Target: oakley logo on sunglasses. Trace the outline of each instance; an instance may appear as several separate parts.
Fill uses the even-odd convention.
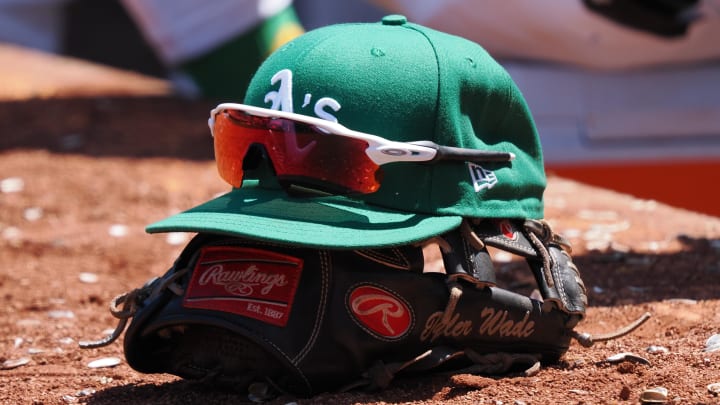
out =
[[[293,113],[294,112],[293,101],[293,72],[288,69],[284,69],[277,72],[271,79],[271,86],[279,82],[279,87],[277,91],[270,91],[265,95],[264,102],[272,102],[270,109]],[[313,111],[316,116],[322,119],[333,122],[338,122],[337,118],[326,110],[326,107],[338,112],[342,106],[335,99],[328,97],[322,97],[314,104]],[[311,103],[312,96],[309,92],[304,95],[302,107],[306,107]]]

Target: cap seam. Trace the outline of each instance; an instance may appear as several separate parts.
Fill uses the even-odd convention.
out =
[[[432,50],[435,59],[436,73],[436,94],[434,106],[433,127],[433,139],[436,140],[439,127],[439,122],[438,118],[440,106],[441,90],[441,64],[437,49],[432,41],[424,30],[420,29],[416,26],[406,24],[405,27],[419,33],[427,42]],[[428,206],[432,206],[432,196],[434,188],[436,167],[429,167],[428,174],[429,187],[427,187],[428,192],[426,193],[424,198],[425,200],[420,205],[424,207]]]

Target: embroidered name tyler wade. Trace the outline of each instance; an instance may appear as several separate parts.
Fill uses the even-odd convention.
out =
[[[508,310],[497,310],[493,308],[484,308],[480,313],[480,325],[476,328],[472,320],[460,320],[460,314],[455,313],[447,317],[444,316],[444,312],[440,311],[433,313],[427,320],[423,331],[420,338],[423,341],[429,340],[431,343],[439,337],[458,337],[467,336],[474,331],[480,336],[492,336],[526,338],[530,336],[535,332],[534,328],[535,322],[529,320],[529,312],[526,312],[522,319],[511,319]]]
[[[282,274],[270,274],[260,271],[258,267],[253,264],[242,270],[225,270],[223,264],[215,264],[206,269],[198,281],[198,284],[203,286],[209,283],[219,286],[224,286],[225,290],[229,293],[236,296],[248,296],[254,294],[255,288],[259,288],[259,293],[266,296],[275,286],[284,286],[288,284],[286,277]]]

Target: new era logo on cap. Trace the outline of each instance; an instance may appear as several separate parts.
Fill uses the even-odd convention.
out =
[[[493,171],[485,169],[481,166],[477,164],[472,163],[468,163],[468,167],[473,184],[475,192],[479,192],[485,189],[490,189],[498,183],[497,177]]]

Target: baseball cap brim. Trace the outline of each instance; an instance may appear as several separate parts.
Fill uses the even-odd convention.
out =
[[[341,196],[303,197],[293,197],[281,190],[260,187],[257,182],[246,181],[243,186],[198,206],[150,225],[145,229],[149,233],[176,232],[202,232],[244,237],[259,240],[311,247],[334,248],[352,248],[385,247],[411,243],[430,238],[458,227],[462,221],[460,216],[436,216],[385,209]]]

